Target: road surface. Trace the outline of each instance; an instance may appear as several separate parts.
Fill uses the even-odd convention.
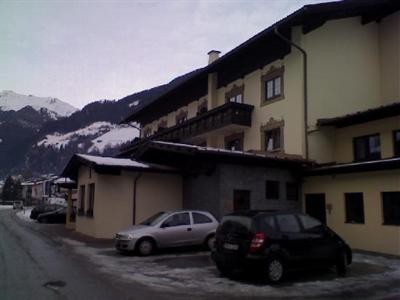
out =
[[[124,282],[120,279],[103,273],[98,270],[85,259],[71,252],[68,247],[29,228],[29,224],[17,219],[13,210],[0,210],[0,300],[39,299],[83,299],[87,300],[96,299],[186,299],[198,299],[202,298],[176,293],[161,293],[146,286],[129,282]],[[209,294],[206,299],[211,299]]]

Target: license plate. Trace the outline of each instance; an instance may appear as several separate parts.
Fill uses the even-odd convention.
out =
[[[231,250],[238,250],[239,246],[239,245],[236,244],[224,243],[223,247],[226,249]]]

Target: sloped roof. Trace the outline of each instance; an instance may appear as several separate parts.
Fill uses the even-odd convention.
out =
[[[72,179],[76,181],[78,176],[79,166],[84,165],[89,167],[93,169],[98,173],[111,174],[120,174],[121,170],[132,171],[148,172],[163,173],[176,173],[177,171],[173,168],[161,165],[141,162],[127,158],[106,157],[83,154],[75,154],[70,160],[60,176],[67,177]]]
[[[361,23],[366,24],[373,21],[378,21],[390,14],[400,9],[400,1],[396,0],[344,0],[310,5],[306,5],[260,32],[207,66],[194,72],[176,86],[152,101],[134,109],[122,122],[139,121],[150,121],[163,115],[165,110],[172,110],[199,97],[203,96],[200,91],[206,92],[207,79],[208,73],[219,72],[219,86],[224,85],[264,65],[290,53],[291,47],[276,36],[273,30],[277,29],[290,40],[291,36],[290,27],[302,25],[303,33],[307,33],[321,26],[328,20],[357,16],[361,16]]]
[[[400,102],[397,102],[390,104],[358,112],[337,117],[331,118],[322,119],[318,119],[317,124],[319,126],[333,126],[339,128],[372,121],[390,117],[399,116],[400,114]]]

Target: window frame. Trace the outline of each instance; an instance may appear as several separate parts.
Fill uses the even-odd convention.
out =
[[[261,76],[261,106],[272,103],[276,102],[276,101],[284,99],[284,66],[282,66],[278,68],[272,67],[270,69],[265,75]],[[279,94],[275,94],[276,86],[276,81],[279,77],[280,81],[280,92]],[[268,83],[272,81],[272,96],[268,98]]]
[[[362,136],[358,136],[353,138],[353,155],[354,161],[359,162],[366,161],[377,160],[381,159],[382,154],[381,143],[380,134],[378,133],[373,133],[375,134],[371,134]],[[367,157],[363,158],[359,158],[360,155],[357,153],[357,149],[356,145],[358,140],[365,140],[368,142],[366,143],[368,147],[366,147],[367,151],[368,152],[364,155]],[[370,138],[372,138],[373,137],[378,137],[379,145],[379,152],[376,157],[375,157],[371,151],[370,146]]]
[[[280,200],[280,186],[281,184],[279,180],[270,180],[270,179],[265,181],[265,199],[270,200]],[[269,196],[269,191],[275,189],[275,193],[276,192],[278,193],[271,196]],[[278,184],[272,189],[268,188],[268,185],[273,183],[273,184]]]
[[[393,222],[392,220],[388,221],[386,220],[385,211],[385,200],[384,195],[387,194],[393,194],[391,193],[399,194],[399,208],[400,206],[400,191],[384,191],[386,192],[381,192],[381,197],[382,215],[382,224],[386,226],[400,226],[400,216],[399,219],[397,221]],[[396,210],[388,209],[388,212],[392,212]]]
[[[80,185],[79,190],[79,202],[78,215],[83,215],[85,211],[86,190],[86,186],[84,185]]]
[[[237,133],[229,135],[230,136],[225,136],[224,141],[224,147],[226,150],[239,151],[243,151],[244,149],[244,132],[240,132],[242,133]],[[228,149],[228,144],[234,142],[234,141],[238,141],[240,146],[240,149],[237,149],[233,150],[229,148]]]
[[[273,152],[282,151],[282,128],[280,127],[275,127],[277,128],[272,128],[264,131],[264,144],[263,146],[266,152]],[[268,142],[267,135],[270,133],[274,133],[275,131],[279,131],[277,135],[277,138],[279,135],[279,147],[275,147],[275,140],[273,140],[273,149],[269,150],[268,151],[267,140]]]
[[[95,183],[91,183],[89,184],[88,185],[88,207],[86,213],[87,216],[93,217],[94,206],[95,198]]]
[[[365,212],[364,197],[364,193],[362,192],[347,192],[349,193],[344,193],[344,197],[345,219],[345,223],[348,224],[365,224]],[[361,206],[362,210],[360,215],[362,220],[355,220],[360,212],[357,212],[354,216],[354,208],[356,207],[350,207],[350,203],[354,204],[355,202],[361,200]],[[361,196],[361,198],[351,199],[348,197],[352,196],[356,196],[355,195]],[[351,216],[352,211],[353,213]]]
[[[225,101],[226,103],[230,102],[243,104],[244,102],[244,85],[242,85],[238,86],[234,84],[232,88],[227,92],[225,94]],[[240,96],[240,101],[238,101],[238,97]],[[230,101],[233,99],[234,99],[234,101]]]
[[[400,157],[400,129],[398,129],[393,131],[393,157]],[[396,144],[396,137],[397,133],[399,136],[399,140]]]

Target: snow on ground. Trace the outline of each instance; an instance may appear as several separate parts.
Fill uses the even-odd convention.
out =
[[[81,137],[86,136],[94,137],[91,141],[91,145],[88,150],[88,152],[96,152],[103,153],[107,147],[115,147],[131,140],[138,136],[138,131],[136,128],[126,125],[117,125],[106,122],[95,122],[86,127],[70,132],[62,134],[57,132],[48,135],[42,140],[37,143],[37,146],[51,147],[57,149],[67,146],[72,141],[77,140]],[[84,147],[81,142],[78,147]]]
[[[33,219],[30,219],[30,215],[33,208],[34,207],[23,207],[25,208],[15,214],[19,217],[19,218],[25,221],[31,222],[35,222],[34,221]]]
[[[0,205],[0,210],[12,209],[14,207],[11,205]]]
[[[88,150],[88,152],[92,152],[96,151],[100,153],[103,153],[106,147],[115,147],[131,140],[138,136],[139,132],[136,128],[126,125],[120,125],[116,126],[106,133],[92,140],[92,146]]]
[[[307,280],[300,278],[289,284],[282,286],[276,286],[265,284],[255,284],[251,282],[235,281],[220,276],[214,265],[209,260],[209,252],[202,252],[183,254],[154,255],[149,257],[125,256],[118,254],[114,248],[101,249],[90,247],[83,243],[68,239],[63,239],[64,243],[68,244],[73,247],[75,252],[84,256],[98,266],[101,271],[130,280],[164,290],[188,289],[193,293],[219,293],[242,296],[292,297],[296,296],[309,297],[321,297],[333,295],[337,293],[350,293],[358,289],[365,289],[372,285],[386,284],[388,280],[400,278],[400,260],[364,254],[354,254],[354,260],[348,275],[344,277],[337,277],[333,275],[327,279],[318,277]],[[206,262],[202,264],[188,265],[173,262],[179,260],[197,260],[201,258]],[[367,268],[378,269],[379,271],[363,272],[351,271],[352,266],[356,269]],[[166,259],[171,262],[166,264]]]

